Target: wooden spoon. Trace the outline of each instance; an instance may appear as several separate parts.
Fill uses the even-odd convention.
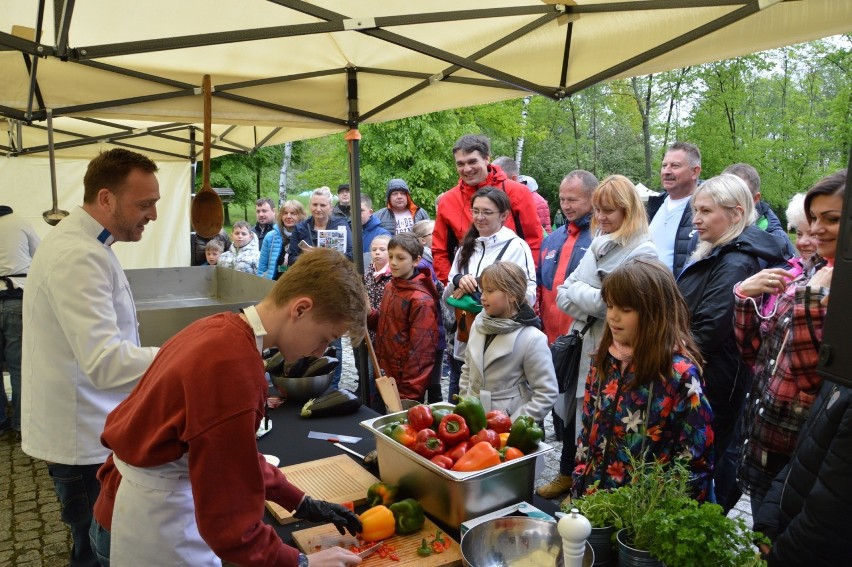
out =
[[[224,212],[221,197],[210,187],[210,157],[212,112],[211,89],[211,75],[204,75],[202,85],[204,105],[204,123],[203,156],[202,164],[203,170],[202,189],[195,194],[191,204],[191,223],[196,233],[200,236],[206,238],[211,238],[217,235],[222,229],[224,221]]]

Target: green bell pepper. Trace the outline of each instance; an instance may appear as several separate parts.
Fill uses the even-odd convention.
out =
[[[462,416],[467,424],[471,435],[474,435],[487,427],[487,423],[484,409],[479,399],[473,396],[462,398],[456,394],[452,397],[457,402],[453,413]]]
[[[544,439],[544,431],[535,421],[532,417],[523,415],[517,418],[512,425],[506,445],[509,447],[515,447],[521,451],[526,455],[535,451],[538,447],[539,442]]]
[[[440,425],[441,421],[445,415],[447,415],[452,412],[448,409],[433,409],[432,412],[433,421],[431,427],[431,428],[437,432]]]
[[[406,535],[416,532],[422,528],[425,522],[425,518],[423,509],[420,503],[416,499],[408,498],[390,505],[390,509],[395,519],[395,533],[402,535]]]
[[[389,506],[395,502],[398,496],[398,487],[392,484],[381,482],[377,482],[370,486],[367,493],[367,504],[369,508],[379,505]]]

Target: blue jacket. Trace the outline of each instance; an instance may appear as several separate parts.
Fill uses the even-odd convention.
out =
[[[290,241],[289,248],[288,265],[291,266],[295,263],[302,251],[299,247],[299,242],[303,240],[312,246],[316,246],[316,231],[314,227],[314,220],[312,216],[307,219],[299,223],[294,227]],[[326,226],[326,230],[334,230],[340,227],[344,227],[347,234],[346,245],[346,255],[351,261],[353,257],[352,244],[352,235],[347,220],[342,217],[330,217]]]
[[[556,269],[559,263],[561,251],[568,237],[567,225],[563,225],[546,237],[542,243],[540,251],[540,256],[536,272],[537,284],[551,290],[556,274]],[[571,253],[571,257],[567,266],[564,279],[576,269],[592,240],[590,228],[591,214],[587,214],[573,223],[581,230]]]
[[[274,276],[277,266],[277,262],[283,243],[283,237],[277,222],[273,229],[266,234],[261,245],[260,256],[258,263],[258,270],[257,275],[271,280]]]
[[[393,234],[389,232],[383,227],[381,222],[374,216],[371,216],[366,223],[362,225],[362,233],[363,251],[365,254],[369,254],[372,240],[377,236],[382,235],[393,236]]]

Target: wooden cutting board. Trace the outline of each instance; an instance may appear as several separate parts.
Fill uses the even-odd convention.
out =
[[[433,554],[426,557],[419,556],[416,550],[420,547],[423,538],[427,538],[427,543],[432,541],[438,528],[432,521],[427,518],[423,527],[419,532],[403,536],[399,534],[387,539],[383,542],[394,547],[399,558],[399,562],[381,557],[376,553],[364,559],[362,565],[375,567],[412,565],[432,567],[443,566],[462,566],[460,547],[457,542],[442,532],[444,538],[452,541],[451,547],[440,554]],[[292,534],[297,547],[303,552],[307,554],[336,546],[349,547],[357,544],[356,538],[348,534],[341,535],[331,523],[315,527],[297,531]]]
[[[379,480],[347,455],[340,455],[279,468],[290,482],[314,498],[336,503],[353,502],[356,506],[365,503],[368,488]],[[266,507],[281,524],[297,521],[290,512],[274,502],[266,501]]]

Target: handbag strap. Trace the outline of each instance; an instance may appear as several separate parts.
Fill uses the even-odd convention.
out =
[[[816,338],[813,320],[809,306],[811,301],[811,288],[807,285],[805,288],[805,296],[804,300],[805,304],[805,318],[809,333],[810,338],[816,352],[819,352],[821,344]]]
[[[587,332],[596,321],[597,319],[594,317],[589,317],[586,323],[583,327],[579,332],[578,335],[582,340]]]

